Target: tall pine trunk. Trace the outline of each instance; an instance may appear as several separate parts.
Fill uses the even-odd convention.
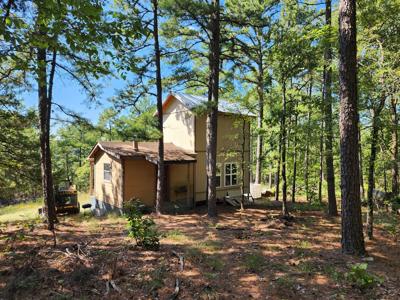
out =
[[[156,213],[159,214],[162,212],[162,206],[164,202],[165,196],[165,176],[164,153],[163,124],[162,99],[162,88],[161,69],[159,40],[158,29],[158,0],[153,0],[153,26],[154,50],[155,54],[156,74],[157,105],[157,115],[158,113],[157,127],[160,135],[158,147],[157,179],[156,207]]]
[[[332,46],[330,42],[328,42],[324,55],[325,60],[324,73],[324,93],[323,97],[325,106],[324,107],[325,135],[325,154],[326,176],[327,183],[328,203],[328,215],[333,216],[338,216],[335,192],[335,178],[333,160],[333,135],[332,112],[332,70],[331,66],[332,58]],[[331,0],[325,0],[326,7],[325,12],[326,25],[329,27],[329,39],[331,36]]]
[[[52,169],[50,143],[50,130],[51,108],[52,94],[56,55],[54,51],[52,61],[49,85],[47,83],[47,50],[44,48],[37,48],[37,73],[38,95],[39,124],[40,130],[40,160],[42,180],[43,200],[44,198],[45,208],[48,225],[48,230],[54,230],[54,224],[57,220],[55,207]],[[45,25],[41,22],[43,19],[43,13],[41,5],[38,5],[38,16],[39,30],[38,34],[40,38],[46,39],[46,30]]]
[[[375,171],[375,165],[377,148],[378,136],[380,124],[380,114],[383,108],[385,101],[385,97],[382,97],[379,104],[377,108],[372,110],[372,125],[371,134],[370,151],[370,155],[368,169],[368,186],[367,199],[368,205],[367,220],[367,224],[366,229],[368,238],[371,239],[373,238],[373,213],[374,209],[373,194],[373,190],[375,186],[375,177],[374,179]]]
[[[258,109],[257,124],[257,128],[259,131],[257,135],[256,158],[255,184],[260,184],[261,182],[262,165],[263,147],[263,138],[262,131],[263,127],[264,109],[264,80],[263,59],[263,55],[262,50],[259,55],[258,71],[259,71],[257,84],[258,100]]]
[[[356,0],[340,0],[339,7],[339,33],[340,51],[339,72],[340,94],[340,139],[341,173],[342,219],[341,233],[342,237],[341,243],[342,245],[342,251],[347,254],[360,255],[365,254],[365,249],[363,233],[361,211],[359,165],[358,149],[359,145],[358,136],[358,120],[359,122],[357,99],[357,61],[356,57],[357,53],[356,36]]]
[[[209,62],[210,74],[208,94],[208,104],[209,104],[207,116],[206,153],[207,188],[208,210],[208,217],[212,218],[217,216],[216,197],[216,163],[217,141],[218,102],[219,90],[219,75],[220,53],[220,5],[219,0],[213,0],[211,5],[212,9],[209,26],[211,35],[210,45]]]
[[[245,180],[244,175],[245,177],[245,170],[246,166],[245,165],[246,137],[246,121],[244,118],[242,121],[242,136],[241,155],[241,204],[241,210],[244,210],[244,195],[245,191],[244,190]]]
[[[296,191],[296,186],[297,166],[297,126],[298,118],[297,111],[295,112],[294,127],[294,136],[293,155],[293,166],[292,185],[292,203],[295,203]],[[297,109],[297,105],[296,103],[296,107]]]
[[[319,152],[320,157],[319,166],[319,173],[318,192],[318,199],[319,203],[322,203],[322,191],[323,173],[323,153],[324,147],[323,149],[324,134],[323,136],[324,130],[324,124],[325,123],[321,122],[321,130],[322,128],[320,135],[320,143],[319,147],[320,153]]]
[[[396,97],[392,97],[391,102],[391,106],[392,128],[392,139],[391,143],[392,143],[391,147],[392,157],[392,192],[395,197],[399,194],[399,178],[398,155],[398,124],[397,103],[397,99]]]
[[[286,94],[286,83],[284,80],[282,83],[282,114],[281,118],[282,130],[282,143],[281,141],[282,149],[281,147],[282,155],[281,153],[282,167],[282,213],[285,217],[289,215],[287,204],[287,187],[286,164],[286,149],[287,137],[286,120],[286,116],[287,112],[286,111],[287,107]]]
[[[362,141],[361,136],[361,132],[360,128],[358,133],[359,141],[359,160],[360,178],[360,185],[361,199],[364,199],[365,197],[364,177],[363,174],[363,157],[361,141]],[[360,124],[359,125],[360,127]]]
[[[282,144],[282,132],[283,128],[282,126],[282,122],[280,122],[280,126],[278,151],[278,160],[277,169],[275,175],[275,201],[279,201],[279,197],[280,179],[280,172],[281,162]],[[282,116],[281,119],[282,121]]]
[[[310,135],[306,134],[306,140],[305,157],[304,164],[305,162],[304,173],[304,178],[306,197],[306,201],[310,202],[311,200],[310,196],[309,195],[309,136]],[[307,127],[309,131],[311,119],[311,110],[309,109],[307,116]]]

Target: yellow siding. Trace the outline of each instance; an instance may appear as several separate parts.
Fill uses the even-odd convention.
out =
[[[170,201],[187,201],[188,205],[192,204],[193,196],[193,172],[194,164],[174,164],[168,165],[169,187],[169,197]],[[185,187],[186,191],[183,191],[183,187]]]
[[[237,163],[239,168],[241,167],[241,157],[243,138],[243,120],[238,116],[222,114],[220,113],[218,117],[217,150],[217,163],[220,163],[222,171],[221,178],[221,187],[217,188],[217,197],[222,198],[227,192],[231,195],[240,195],[241,179],[238,180],[238,184],[234,186],[224,186],[224,163],[229,162]],[[196,175],[196,201],[206,200],[206,144],[206,115],[195,117],[196,139],[196,144],[195,151],[197,154]],[[245,164],[244,189],[246,192],[249,190],[250,182],[249,164],[250,160],[250,125],[246,121],[245,130]],[[241,169],[239,169],[238,174],[240,178],[241,173]]]
[[[120,160],[118,160],[103,152],[96,157],[94,169],[94,192],[97,199],[110,204],[111,206],[122,208],[122,169]],[[112,177],[110,181],[104,180],[104,163],[110,163],[112,170]]]
[[[138,160],[132,159],[125,159],[124,162],[124,199],[128,200],[134,197],[139,198],[144,204],[149,206],[153,206],[155,202],[156,192],[156,169],[154,165],[147,161],[143,159]]]
[[[194,152],[194,117],[193,113],[183,106],[178,100],[174,99],[169,105],[166,109],[163,115],[164,142],[169,143],[173,143],[177,146]]]

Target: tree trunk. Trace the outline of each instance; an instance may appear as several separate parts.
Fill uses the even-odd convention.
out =
[[[387,178],[387,174],[386,165],[384,165],[383,173],[384,185],[384,192],[387,193],[388,191]]]
[[[325,126],[325,153],[326,175],[327,182],[328,204],[328,215],[333,216],[338,216],[335,192],[335,178],[333,160],[333,135],[332,112],[332,69],[331,65],[332,59],[332,47],[330,42],[328,42],[324,55],[325,59],[324,74],[324,97],[323,95],[325,106],[324,116]],[[331,0],[326,0],[326,8],[325,13],[326,23],[329,27],[329,39],[331,36]]]
[[[47,84],[46,57],[46,49],[38,48],[37,51],[37,77],[38,89],[39,107],[38,105],[39,113],[40,139],[40,159],[42,179],[43,198],[44,198],[45,207],[49,230],[54,230],[54,224],[57,220],[56,215],[54,198],[52,169],[50,145],[50,128],[51,106],[48,96]]]
[[[305,161],[304,177],[305,187],[306,197],[306,201],[310,202],[311,200],[309,196],[309,136],[307,133],[306,137],[306,141],[305,158],[304,163]],[[311,117],[311,111],[309,108],[307,119],[308,118],[307,125],[308,131],[310,127]]]
[[[292,188],[292,203],[295,203],[296,191],[296,186],[297,166],[297,127],[298,117],[297,112],[295,112],[294,129],[294,133],[293,160],[293,169]]]
[[[391,148],[392,156],[392,190],[393,196],[397,196],[399,193],[399,178],[398,155],[398,124],[397,103],[397,99],[396,97],[392,97],[391,102],[391,109],[392,115],[391,113],[392,121],[392,146],[391,144],[392,150]]]
[[[154,47],[156,70],[156,79],[157,101],[157,129],[159,130],[160,136],[158,146],[157,180],[156,207],[156,213],[161,214],[162,210],[162,206],[164,202],[165,196],[165,176],[164,153],[163,124],[162,99],[162,83],[161,74],[160,51],[159,43],[158,26],[158,0],[153,0],[153,29]]]
[[[270,169],[268,177],[268,189],[270,190],[272,187],[272,173]]]
[[[323,148],[324,134],[323,136],[324,129],[324,125],[322,121],[321,124],[320,143],[319,147],[320,153],[320,157],[319,166],[320,164],[319,173],[318,194],[318,199],[319,203],[322,203],[322,191],[323,173]]]
[[[283,81],[282,86],[282,114],[281,118],[282,130],[282,143],[281,141],[282,149],[282,153],[281,157],[282,163],[282,213],[285,217],[289,215],[287,204],[287,189],[286,166],[286,144],[287,140],[286,117],[286,108],[287,104],[286,97],[286,83],[287,82]]]
[[[218,102],[219,90],[219,75],[220,53],[220,5],[219,0],[212,0],[212,10],[209,27],[211,34],[209,60],[210,76],[208,94],[208,104],[209,104],[207,117],[206,154],[206,163],[208,187],[207,191],[208,207],[208,217],[212,218],[217,216],[216,199],[216,163],[217,141]]]
[[[244,179],[245,173],[245,158],[246,134],[246,123],[245,119],[243,119],[242,128],[242,134],[241,161],[241,204],[241,210],[244,210],[244,196],[245,190],[244,192],[245,177]]]
[[[366,229],[368,238],[371,239],[373,238],[373,213],[374,209],[373,196],[373,190],[375,186],[375,177],[374,179],[375,165],[377,148],[378,136],[380,124],[380,114],[384,106],[385,101],[385,97],[382,97],[379,104],[378,108],[372,111],[372,127],[370,147],[370,155],[368,169],[368,188],[367,197],[368,205],[367,220],[367,224]]]
[[[363,158],[361,142],[361,133],[360,128],[358,133],[359,141],[359,156],[360,180],[360,185],[361,199],[364,199],[365,197],[364,179],[363,174]]]
[[[255,184],[260,184],[261,180],[262,167],[263,145],[263,135],[262,131],[263,127],[264,109],[264,81],[263,58],[263,52],[259,56],[258,71],[259,69],[258,79],[258,83],[257,90],[259,99],[258,100],[258,111],[257,122],[258,136],[257,134],[256,163]]]
[[[275,174],[275,201],[279,201],[279,196],[280,178],[280,168],[281,164],[282,140],[282,130],[283,130],[282,126],[282,122],[280,122],[279,144],[278,149],[278,159],[277,170]]]
[[[357,52],[356,39],[356,0],[340,0],[339,9],[339,27],[340,57],[339,66],[340,100],[340,139],[341,173],[342,219],[341,233],[342,237],[341,243],[342,245],[342,251],[347,254],[360,255],[365,254],[365,249],[362,225],[359,176],[358,137],[358,122],[359,120],[357,102],[357,63],[356,56]]]

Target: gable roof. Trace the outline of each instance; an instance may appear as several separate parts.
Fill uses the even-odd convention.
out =
[[[204,96],[192,95],[183,93],[175,92],[170,92],[167,98],[163,104],[163,111],[171,101],[173,97],[180,101],[184,106],[190,110],[194,110],[195,109],[206,105],[208,101],[208,97]],[[223,99],[218,99],[218,111],[222,113],[241,115],[251,116],[255,116],[255,114],[251,112],[237,103],[233,103]]]
[[[95,146],[90,153],[88,158],[93,158],[99,150],[101,150],[114,157],[118,159],[123,158],[143,158],[152,163],[156,164],[158,160],[158,142],[138,142],[138,148],[136,151],[134,148],[133,142],[111,141],[99,141]],[[195,154],[178,147],[171,143],[164,143],[164,159],[166,163],[188,163],[196,161]]]

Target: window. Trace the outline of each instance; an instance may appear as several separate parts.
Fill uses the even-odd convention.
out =
[[[107,163],[104,163],[104,180],[107,181],[111,181],[111,177],[112,171],[111,164]]]
[[[237,179],[238,181],[237,175],[238,171],[237,164],[235,163],[226,163],[225,166],[225,186],[228,186],[237,185]]]
[[[221,164],[219,163],[217,163],[216,168],[216,187],[221,187]]]

